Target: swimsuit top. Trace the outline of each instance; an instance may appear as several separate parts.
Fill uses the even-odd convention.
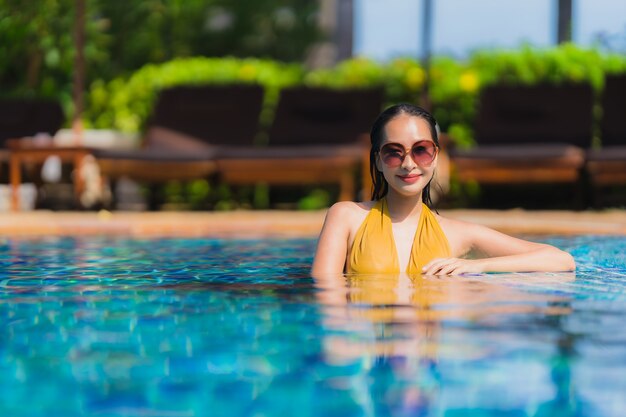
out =
[[[347,273],[400,273],[400,268],[386,197],[376,202],[357,231],[348,259]],[[427,206],[422,203],[422,208],[412,247],[408,266],[406,272],[410,274],[420,274],[423,266],[435,258],[450,257],[451,253],[448,241],[435,216]]]

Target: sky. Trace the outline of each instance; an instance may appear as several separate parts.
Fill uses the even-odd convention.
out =
[[[476,48],[515,48],[525,43],[538,47],[546,47],[556,44],[556,14],[557,0],[432,0],[434,11],[432,48],[434,54],[443,54],[463,58]],[[354,40],[354,54],[384,60],[399,56],[421,56],[421,18],[422,0],[354,0],[355,9]],[[597,38],[598,33],[608,34],[613,46],[617,46],[626,53],[626,0],[573,0],[573,41],[583,46],[591,46]]]

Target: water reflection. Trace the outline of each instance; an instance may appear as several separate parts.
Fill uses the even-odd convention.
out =
[[[325,326],[341,335],[370,329],[371,338],[351,338],[330,336],[325,339],[326,350],[330,356],[338,358],[363,355],[435,357],[438,351],[447,348],[437,340],[441,326],[453,324],[462,325],[473,324],[477,327],[493,324],[497,321],[510,320],[507,315],[529,315],[543,317],[553,315],[568,315],[571,311],[569,298],[562,295],[529,292],[527,288],[547,283],[575,281],[575,273],[537,273],[533,274],[507,274],[458,277],[391,275],[361,275],[316,277],[315,284],[319,290],[318,299],[325,314]]]
[[[349,307],[338,311],[348,315],[352,319],[359,317],[375,322],[421,322],[459,319],[464,320],[482,319],[494,315],[536,313],[548,315],[570,313],[570,308],[561,304],[568,301],[570,297],[542,292],[532,292],[533,287],[540,287],[545,284],[572,282],[575,280],[575,273],[560,273],[506,274],[457,277],[390,275],[360,275],[315,277],[315,285],[319,290],[318,299],[330,316],[334,316],[334,307]]]
[[[480,411],[481,415],[495,415],[517,403],[533,402],[537,405],[536,412],[521,415],[548,415],[557,409],[565,413],[557,415],[577,415],[581,403],[572,387],[570,365],[573,355],[572,342],[560,332],[559,321],[572,312],[570,296],[533,289],[574,282],[575,273],[545,273],[541,274],[508,274],[447,277],[395,275],[362,275],[317,277],[315,281],[327,331],[323,344],[326,360],[338,366],[346,366],[357,361],[363,362],[363,371],[350,380],[360,407],[377,415],[436,415],[443,411],[474,412]],[[516,363],[513,356],[524,350],[537,350],[537,342],[528,331],[533,325],[554,331],[539,344],[540,354],[523,355],[524,361]],[[502,378],[509,374],[507,383],[490,381],[490,377]],[[516,385],[514,390],[506,389],[508,382],[528,385]],[[511,336],[519,332],[528,334],[525,339]]]

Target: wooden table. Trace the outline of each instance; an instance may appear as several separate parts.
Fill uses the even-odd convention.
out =
[[[7,141],[7,146],[10,152],[10,180],[12,187],[12,211],[20,211],[20,203],[19,188],[22,181],[21,174],[22,165],[25,163],[43,163],[49,156],[58,156],[62,162],[73,164],[76,173],[73,177],[74,189],[77,202],[84,189],[84,181],[79,174],[84,158],[91,153],[90,149],[82,146],[55,146],[53,142],[49,141],[44,142],[35,140],[31,138],[24,138],[22,139],[13,139]]]

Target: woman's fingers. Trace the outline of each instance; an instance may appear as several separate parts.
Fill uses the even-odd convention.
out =
[[[457,258],[436,258],[423,267],[422,272],[425,275],[456,275],[468,272],[480,272],[480,269],[474,260],[461,259]]]
[[[442,270],[459,260],[456,258],[437,258],[429,263],[423,268],[422,273],[426,275],[443,275]]]
[[[442,275],[455,275],[455,273],[460,266],[461,260],[456,260],[444,266],[440,269],[439,274]]]
[[[426,275],[434,275],[434,271],[438,271],[439,270],[439,266],[442,262],[446,260],[448,258],[435,258],[427,264],[422,268],[422,273]]]

